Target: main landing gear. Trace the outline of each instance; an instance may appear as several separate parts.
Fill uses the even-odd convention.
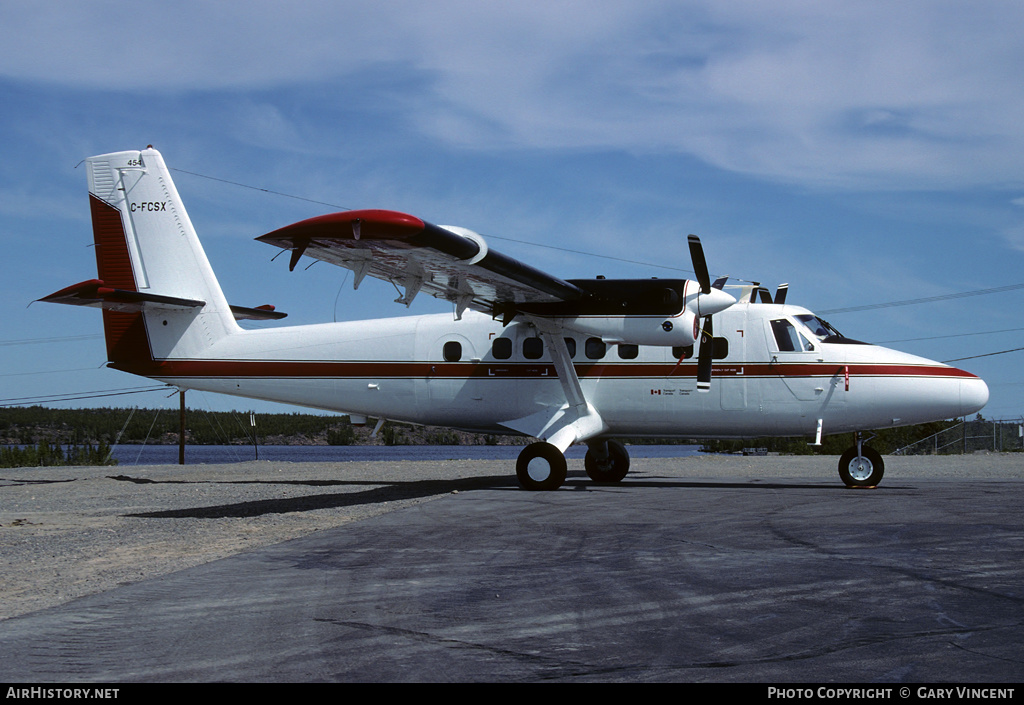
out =
[[[624,445],[618,441],[610,440],[606,442],[600,442],[589,445],[585,458],[585,469],[587,474],[595,483],[613,483],[620,482],[628,473],[630,462],[628,453]]]
[[[555,446],[546,442],[536,442],[524,448],[517,459],[517,477],[522,487],[528,490],[556,490],[564,483],[567,473],[567,464],[564,454]],[[628,472],[630,462],[628,453],[624,445],[617,441],[612,440],[589,443],[584,463],[587,474],[596,483],[613,483],[621,481]]]
[[[555,446],[546,442],[536,442],[527,446],[520,454],[517,461],[517,477],[524,490],[554,490],[559,488],[566,479],[567,465],[564,454]]]
[[[880,454],[873,449],[865,445],[860,432],[856,432],[855,436],[856,444],[845,451],[840,459],[838,467],[839,475],[847,487],[855,488],[872,487],[877,486],[882,479],[884,472],[884,463]]]

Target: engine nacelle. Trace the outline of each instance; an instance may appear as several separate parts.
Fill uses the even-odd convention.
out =
[[[638,345],[671,347],[693,345],[699,335],[699,318],[688,308],[673,316],[585,316],[569,319],[564,319],[560,322],[567,329],[586,336],[598,337],[608,343],[621,343]]]

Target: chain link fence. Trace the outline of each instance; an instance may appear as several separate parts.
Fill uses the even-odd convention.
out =
[[[1024,417],[1013,419],[985,419],[979,416],[972,420],[963,419],[953,425],[925,438],[895,450],[893,454],[913,455],[926,454],[962,454],[982,451],[999,452],[1017,452],[1024,451]]]

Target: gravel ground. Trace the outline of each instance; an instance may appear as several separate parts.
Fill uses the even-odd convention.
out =
[[[515,487],[514,469],[508,461],[453,460],[441,462],[288,463],[265,461],[212,465],[0,469],[0,620],[63,603],[69,600],[345,524],[458,492],[489,487]],[[833,457],[774,457],[698,456],[684,459],[634,460],[633,474],[639,477],[746,480],[800,478],[839,482]],[[936,477],[950,479],[1024,479],[1024,454],[978,454],[967,456],[887,458],[885,484]],[[582,461],[570,461],[570,481],[582,472]]]

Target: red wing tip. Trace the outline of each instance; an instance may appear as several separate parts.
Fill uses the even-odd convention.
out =
[[[425,225],[424,221],[412,215],[396,211],[377,209],[365,209],[363,210],[355,210],[334,214],[336,216],[348,216],[348,220],[358,219],[369,222],[375,222],[381,224],[385,223],[398,225],[400,224],[409,227],[416,227],[422,229]]]
[[[405,239],[416,235],[424,230],[426,226],[425,222],[415,216],[395,211],[375,209],[366,209],[337,212],[314,217],[283,227],[257,239],[273,240],[279,238],[294,239],[327,238],[356,239]]]
[[[99,288],[104,286],[104,281],[97,279],[93,279],[77,283],[73,285],[69,286],[40,299],[38,301],[49,301],[55,299],[79,295],[86,293],[95,294]]]

